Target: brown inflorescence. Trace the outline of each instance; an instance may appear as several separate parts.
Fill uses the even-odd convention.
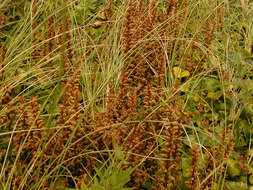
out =
[[[199,157],[199,151],[196,147],[192,146],[190,150],[192,155],[192,167],[190,169],[190,178],[186,183],[190,190],[194,190],[198,188],[197,187],[199,183],[199,167],[200,169],[199,165],[199,161],[198,163]]]
[[[48,28],[49,28],[48,32],[47,39],[49,39],[49,41],[47,45],[48,55],[49,53],[49,55],[51,59],[53,55],[52,53],[53,49],[54,48],[56,44],[55,34],[54,25],[55,21],[55,17],[54,15],[50,17],[48,21]]]
[[[166,64],[165,53],[170,54],[173,47],[173,45],[166,51],[162,48],[160,39],[167,39],[178,32],[171,26],[176,25],[174,19],[160,29],[158,36],[154,29],[160,25],[160,19],[166,19],[176,13],[178,9],[178,5],[175,0],[169,4],[171,10],[167,15],[162,15],[158,12],[156,1],[152,1],[148,5],[143,1],[138,2],[131,0],[125,15],[123,26],[122,51],[129,56],[121,73],[121,81],[116,93],[113,89],[108,97],[107,112],[104,114],[100,114],[97,124],[99,126],[106,126],[115,124],[119,124],[118,126],[109,130],[104,138],[104,142],[111,148],[113,138],[126,151],[131,152],[128,159],[129,164],[124,167],[134,167],[140,163],[139,167],[133,172],[131,180],[128,185],[138,189],[142,188],[147,180],[151,180],[151,175],[156,185],[157,189],[170,188],[176,188],[179,179],[178,174],[180,159],[180,154],[178,151],[182,146],[182,140],[183,130],[180,124],[186,122],[186,115],[181,110],[181,106],[175,102],[167,103],[163,103],[164,93],[164,83],[166,71]],[[163,147],[161,150],[161,155],[164,160],[160,169],[158,162],[150,158],[159,156],[156,152],[157,146],[154,135],[154,131],[158,134],[162,131],[161,136],[165,139]],[[168,123],[175,122],[174,124],[169,124],[163,125],[164,122]],[[138,49],[138,44],[141,46],[142,50]],[[142,158],[149,155],[144,161]]]
[[[17,95],[14,89],[10,87],[8,89],[8,87],[3,89],[4,91],[4,92],[3,96],[0,97],[0,101],[2,110],[0,111],[3,111],[3,115],[0,115],[0,121],[1,127],[3,127],[5,129],[10,129],[11,125],[12,122],[15,121],[16,118],[15,111],[13,108],[15,107],[15,102],[13,100],[16,95]]]
[[[9,85],[4,85],[4,82],[6,78],[5,75],[6,65],[5,67],[6,48],[4,44],[1,49],[1,66],[0,79],[0,83],[3,88],[1,89],[2,91],[2,93],[0,97],[0,103],[2,111],[4,112],[3,115],[0,115],[0,125],[6,129],[10,129],[11,122],[12,123],[15,119],[15,112],[13,108],[15,107],[15,104],[13,100],[14,98],[17,94],[11,84],[10,82]]]
[[[57,126],[58,130],[52,129],[50,127],[46,129],[40,106],[37,96],[32,96],[28,102],[25,98],[21,97],[17,106],[19,108],[15,115],[17,133],[14,135],[13,143],[15,147],[14,151],[17,152],[21,149],[19,166],[22,170],[26,170],[26,165],[33,161],[35,162],[32,171],[32,175],[40,166],[40,173],[36,176],[38,177],[42,176],[44,172],[54,168],[58,164],[61,162],[64,166],[68,165],[73,173],[73,175],[79,176],[83,175],[83,165],[88,165],[91,169],[93,164],[88,164],[89,161],[80,156],[74,161],[66,162],[66,160],[70,160],[78,154],[83,152],[85,147],[89,142],[85,138],[82,142],[79,139],[86,135],[87,130],[80,130],[77,126],[82,114],[82,109],[80,101],[81,100],[79,88],[80,65],[82,60],[80,58],[73,60],[73,48],[71,44],[72,42],[69,25],[68,23],[62,30],[63,36],[58,42],[58,46],[64,43],[62,40],[67,40],[67,45],[63,46],[62,50],[68,53],[62,53],[63,57],[62,61],[63,73],[61,73],[63,77],[61,84],[63,91],[62,97],[58,106],[60,115],[58,118]],[[49,45],[53,43],[53,38],[55,34],[55,31],[49,29],[48,37],[50,40]],[[7,105],[10,100],[10,91],[3,99],[3,105]],[[13,187],[17,187],[20,176],[15,174],[17,180],[14,182]],[[42,157],[44,161],[42,165],[40,165],[40,159],[34,160],[35,156]],[[64,151],[64,147],[66,149],[65,156],[60,160],[59,156]],[[54,21],[52,16],[49,21],[49,25],[52,26]],[[68,141],[72,133],[75,133],[71,142]],[[69,148],[67,146],[79,140],[80,143],[76,143]],[[36,181],[38,178],[31,176],[31,181]],[[45,40],[43,35],[41,35],[39,40]],[[48,138],[48,141],[43,142],[44,138]],[[41,51],[45,53],[43,56],[50,52]],[[33,56],[37,56],[34,53]]]
[[[38,13],[37,2],[37,0],[33,0],[32,5],[32,22],[33,20],[32,24],[32,28],[35,29],[38,25],[36,17]]]
[[[20,97],[18,101],[18,110],[16,114],[16,120],[15,122],[17,134],[13,137],[13,145],[16,147],[12,150],[15,152],[20,152],[20,160],[18,160],[17,166],[22,171],[20,176],[20,172],[14,173],[14,176],[16,176],[16,180],[14,180],[12,186],[17,188],[21,179],[22,173],[27,170],[27,166],[31,167],[30,163],[31,164],[34,160],[41,152],[41,144],[43,140],[44,133],[39,130],[43,130],[44,126],[44,120],[41,115],[40,105],[38,101],[37,97],[33,96],[29,99],[29,102],[25,102],[24,98]],[[38,168],[40,162],[35,162],[34,169]]]
[[[218,9],[217,17],[212,17],[208,18],[201,28],[202,28],[200,34],[196,34],[193,38],[194,42],[190,46],[188,43],[189,47],[188,51],[186,54],[184,61],[186,68],[191,74],[193,73],[197,73],[204,70],[204,67],[203,67],[205,63],[208,59],[210,55],[210,47],[214,39],[215,33],[217,31],[222,31],[223,22],[222,17],[222,10]],[[202,44],[205,49],[206,47],[206,52],[203,51],[198,44]],[[204,38],[200,40],[200,36],[204,36]]]
[[[60,165],[59,171],[67,167],[73,176],[79,178],[78,182],[79,186],[82,180],[87,184],[91,181],[90,177],[95,173],[94,168],[101,161],[107,160],[109,156],[106,152],[89,156],[81,153],[88,151],[101,151],[113,149],[113,142],[119,145],[123,151],[129,154],[123,168],[131,167],[135,169],[127,186],[136,189],[144,189],[147,182],[152,184],[155,189],[179,189],[180,179],[181,161],[184,132],[182,125],[191,119],[191,115],[185,113],[182,105],[175,99],[179,96],[176,92],[178,83],[172,84],[173,94],[170,98],[166,92],[166,77],[168,70],[167,58],[173,54],[173,50],[178,49],[181,42],[176,46],[175,39],[183,28],[179,23],[183,23],[185,11],[179,11],[179,3],[175,0],[167,2],[165,13],[159,12],[157,8],[158,1],[131,0],[124,16],[121,53],[125,55],[124,65],[121,71],[119,84],[116,88],[110,83],[105,106],[106,111],[96,113],[90,108],[84,108],[80,102],[82,101],[79,85],[83,55],[77,58],[72,42],[71,20],[66,10],[64,14],[64,18],[58,26],[58,31],[54,31],[55,17],[51,16],[48,21],[48,28],[47,37],[43,34],[39,40],[49,40],[42,51],[42,56],[53,55],[53,48],[60,49],[60,60],[61,72],[58,77],[62,80],[59,84],[62,88],[62,93],[57,107],[59,111],[56,120],[56,130],[45,125],[39,100],[36,96],[32,96],[28,99],[20,98],[18,106],[20,111],[16,112],[16,116],[8,115],[6,117],[17,120],[17,130],[25,130],[29,131],[17,133],[12,141],[17,153],[22,144],[21,159],[18,163],[22,170],[25,170],[25,165],[32,161],[35,162],[34,169],[41,167],[39,178],[45,172]],[[197,188],[197,184],[211,173],[222,156],[220,152],[223,151],[225,160],[230,156],[234,146],[234,139],[225,135],[221,137],[222,144],[227,146],[210,149],[210,154],[206,154],[205,174],[199,172],[198,157],[199,151],[195,146],[190,149],[192,156],[192,167],[190,171],[190,177],[186,184],[193,190]],[[192,75],[194,71],[203,69],[203,64],[207,57],[198,47],[193,45],[191,52],[186,57],[186,68]],[[217,24],[213,20],[207,22],[204,42],[207,49],[211,44]],[[198,114],[206,111],[204,103],[200,102],[197,108]],[[12,93],[8,91],[3,101],[7,107]],[[44,163],[40,166],[39,159],[35,161],[33,157],[41,154]],[[36,0],[33,3],[33,16],[37,14]],[[94,73],[99,69],[98,63],[93,61]],[[197,60],[193,56],[194,51],[199,53],[201,60]],[[210,188],[211,180],[207,180],[202,186]],[[185,0],[181,6],[186,9],[188,5]],[[71,180],[65,180],[67,186],[71,186]],[[35,18],[33,25],[33,30],[37,26]],[[16,184],[18,184],[19,177],[16,173]],[[47,143],[43,142],[43,138],[48,138]],[[216,159],[217,163],[213,163],[212,156]],[[54,39],[57,32],[59,36],[58,39]],[[222,23],[219,15],[217,22]],[[112,17],[110,11],[107,16]],[[63,175],[70,175],[67,171]],[[95,79],[95,74],[90,78]],[[210,121],[204,121],[207,125]],[[45,136],[43,131],[48,132]],[[89,138],[85,136],[90,133]],[[89,114],[83,111],[88,110]],[[39,153],[43,150],[43,154]],[[34,178],[30,180],[38,180]]]

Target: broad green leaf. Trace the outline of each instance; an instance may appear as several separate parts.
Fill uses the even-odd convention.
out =
[[[206,147],[217,147],[219,144],[217,139],[215,139],[215,137],[212,138],[204,134],[199,133],[201,134],[199,135],[200,143]]]
[[[250,115],[253,115],[253,104],[247,104],[247,105],[245,109],[246,113]]]
[[[230,182],[226,182],[225,185],[228,190],[248,190],[247,183],[240,182],[228,181]]]
[[[229,173],[230,177],[235,178],[233,177],[239,176],[241,175],[241,171],[240,167],[238,163],[239,162],[233,159],[229,159],[227,165],[228,163],[228,175]]]
[[[221,84],[219,80],[212,78],[206,78],[205,81],[205,87],[207,91],[211,91],[214,92],[220,88],[221,86]]]

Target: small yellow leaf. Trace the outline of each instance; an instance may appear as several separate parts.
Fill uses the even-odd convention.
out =
[[[186,70],[184,70],[182,71],[180,77],[181,75],[181,78],[190,76],[190,72]]]
[[[93,27],[98,28],[96,27],[100,27],[103,23],[101,21],[97,21],[93,23]]]
[[[179,67],[174,67],[173,70],[174,74],[176,78],[180,78],[177,76],[179,76],[181,72],[181,68]]]
[[[176,78],[181,78],[190,76],[190,72],[186,70],[183,70],[179,67],[174,67],[173,70],[174,74]]]

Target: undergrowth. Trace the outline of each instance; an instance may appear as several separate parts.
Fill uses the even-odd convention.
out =
[[[242,190],[253,189],[252,137],[253,107],[253,2],[249,0],[197,0],[131,0],[127,1],[109,0],[63,0],[53,1],[45,0],[19,1],[5,0],[0,2],[0,149],[0,189],[9,190],[56,189],[105,190],[143,189],[196,190],[218,189],[231,190],[238,189]]]

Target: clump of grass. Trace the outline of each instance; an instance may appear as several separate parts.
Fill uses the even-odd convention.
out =
[[[5,32],[12,32],[12,36],[1,42],[0,103],[0,138],[1,160],[0,187],[7,189],[56,189],[64,187],[80,189],[109,188],[156,189],[217,189],[230,188],[232,184],[239,182],[247,185],[251,183],[240,178],[251,175],[251,154],[248,160],[242,155],[251,148],[252,101],[245,94],[252,96],[252,88],[244,84],[252,84],[251,68],[249,63],[252,62],[252,49],[250,27],[246,17],[250,15],[248,4],[223,1],[181,1],[131,0],[122,2],[110,1],[62,1],[50,3],[45,1],[35,0],[31,2],[23,0],[23,8],[16,9],[24,16],[13,23],[7,19],[11,13],[7,11],[7,16],[0,15],[0,28]],[[115,181],[118,175],[125,177],[120,186]],[[246,24],[242,26],[234,24],[236,20],[245,20]],[[0,9],[12,9],[8,5],[1,3]],[[230,15],[231,11],[238,9],[239,13]],[[245,55],[235,53],[239,48]],[[239,136],[243,132],[244,140]]]

